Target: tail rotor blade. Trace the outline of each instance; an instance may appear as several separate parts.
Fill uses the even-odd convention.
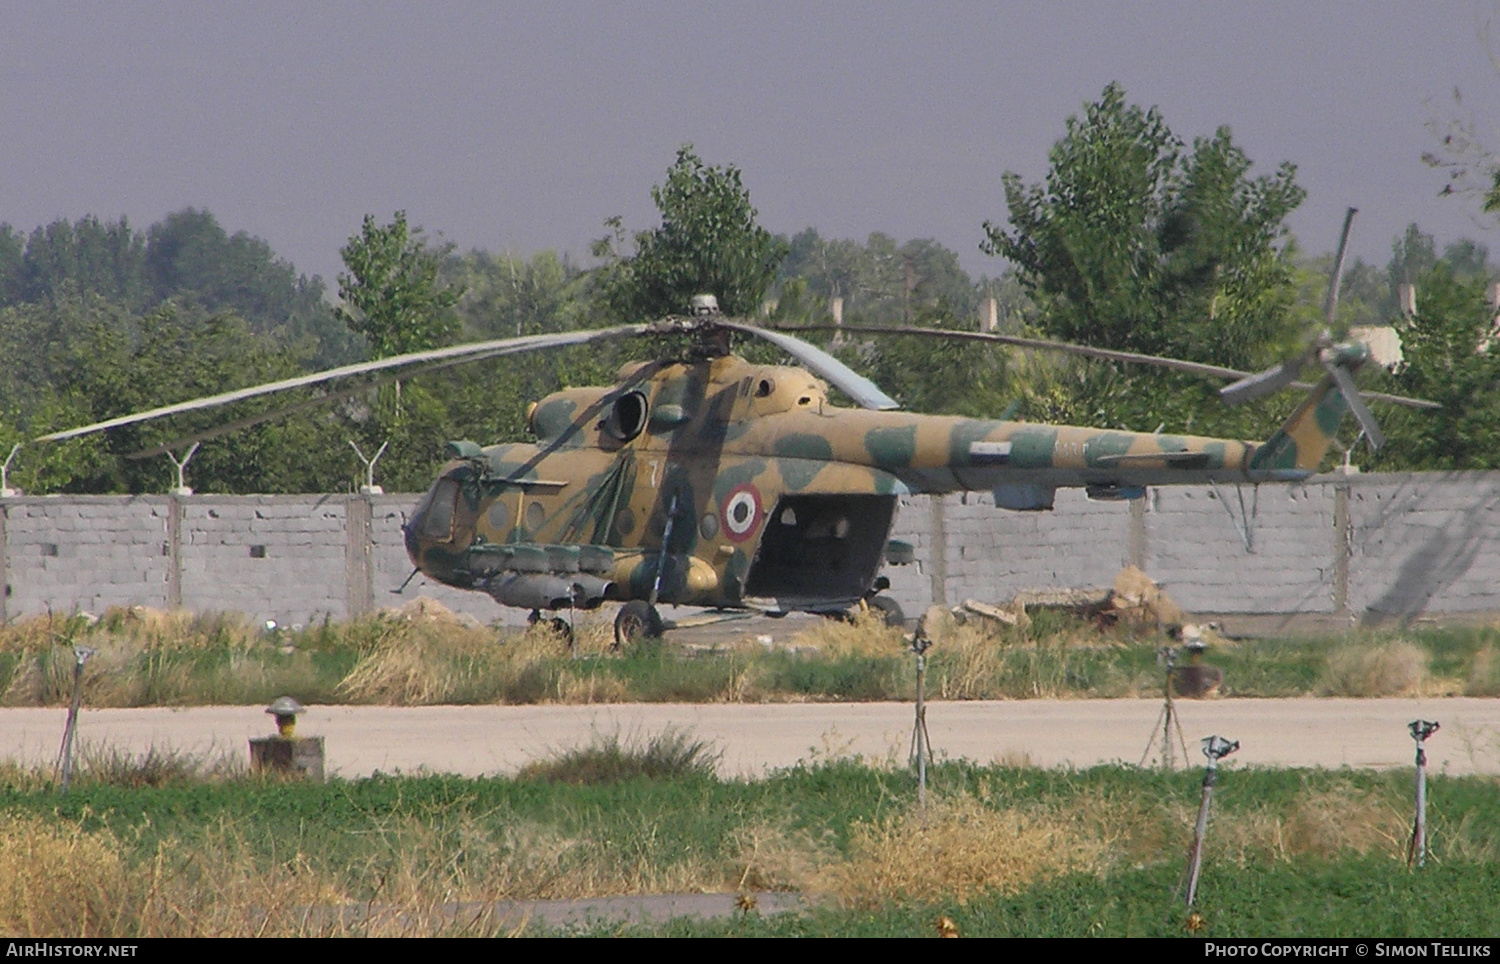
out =
[[[1365,434],[1372,451],[1377,451],[1384,443],[1385,437],[1373,415],[1365,404],[1348,368],[1336,361],[1325,366],[1349,406],[1350,411]]]
[[[1290,386],[1296,379],[1308,359],[1305,355],[1294,359],[1239,380],[1221,389],[1219,393],[1222,401],[1230,405],[1236,405],[1255,400]]]
[[[1351,207],[1347,209],[1338,250],[1331,276],[1325,306],[1325,326],[1330,331],[1334,331],[1334,322],[1341,286],[1341,282],[1346,260],[1348,244],[1352,229],[1352,222],[1359,209]]]

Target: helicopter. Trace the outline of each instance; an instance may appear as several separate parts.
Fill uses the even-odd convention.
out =
[[[914,547],[890,539],[899,499],[906,495],[989,491],[997,507],[1017,511],[1049,511],[1059,487],[1080,487],[1091,500],[1139,499],[1151,485],[1297,481],[1315,473],[1346,414],[1352,413],[1373,448],[1383,440],[1361,394],[1425,408],[1434,403],[1358,391],[1352,374],[1371,357],[1363,343],[1334,344],[1326,334],[1297,357],[1258,375],[1189,362],[988,333],[898,327],[881,331],[995,341],[1238,378],[1221,393],[1233,403],[1299,384],[1309,392],[1278,431],[1261,442],[911,413],[832,355],[788,333],[721,316],[712,296],[697,296],[689,314],[647,323],[501,339],[395,356],[167,406],[45,436],[37,441],[59,440],[280,391],[379,372],[390,378],[510,354],[645,336],[681,335],[689,345],[678,357],[625,364],[613,386],[562,389],[532,404],[526,417],[535,442],[483,446],[470,440],[447,443],[447,460],[402,527],[413,571],[448,586],[487,593],[500,605],[525,609],[572,637],[561,612],[621,603],[613,628],[616,648],[664,632],[660,605],[704,607],[737,619],[747,613],[844,615],[864,604],[895,624],[905,620],[880,569],[914,561]],[[797,366],[757,365],[732,354],[735,336],[767,340],[797,362]],[[1301,369],[1315,363],[1326,373],[1316,386],[1295,382]],[[248,419],[195,437],[205,438],[285,412]],[[856,403],[852,408],[832,404],[830,385]],[[369,381],[325,395],[337,398],[370,388]]]

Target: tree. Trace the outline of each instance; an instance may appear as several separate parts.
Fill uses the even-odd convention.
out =
[[[465,294],[457,307],[466,333],[477,338],[496,338],[581,328],[591,313],[587,289],[592,276],[552,251],[539,252],[528,260],[506,254],[498,256],[477,249],[462,257],[449,259],[443,274],[461,282]]]
[[[594,255],[614,259],[606,269],[604,303],[624,321],[634,321],[683,312],[693,294],[715,294],[723,311],[733,316],[757,313],[787,252],[786,244],[759,225],[738,167],[705,165],[689,144],[680,148],[664,184],[652,188],[652,197],[662,217],[660,227],[634,234],[635,254],[621,257],[614,246],[623,239],[619,219],[609,221],[617,235],[595,243]]]
[[[1043,326],[1058,337],[1098,346],[1203,359],[1248,369],[1276,359],[1288,338],[1287,310],[1294,294],[1290,270],[1277,245],[1286,235],[1285,219],[1305,197],[1288,163],[1271,175],[1249,179],[1251,163],[1224,126],[1187,152],[1156,110],[1127,104],[1121,86],[1111,83],[1082,115],[1068,118],[1065,136],[1052,147],[1046,183],[1028,186],[1012,171],[1003,176],[1010,228],[985,221],[984,251],[1013,261],[1021,280],[1039,304]]]
[[[961,266],[957,254],[931,239],[912,240],[900,245],[884,233],[872,233],[863,246],[851,240],[825,240],[811,227],[792,237],[788,255],[780,270],[780,290],[787,290],[786,283],[797,278],[806,282],[806,293],[823,299],[842,297],[844,318],[848,323],[910,323],[920,314],[929,314],[943,304],[944,313],[967,318],[976,311],[979,290]]]
[[[398,211],[390,225],[379,226],[370,214],[364,218],[362,229],[340,252],[349,273],[338,275],[339,294],[344,303],[338,314],[349,328],[368,339],[377,358],[433,348],[451,340],[460,329],[453,309],[463,292],[459,287],[439,285],[438,278],[443,252],[430,250],[420,228],[409,231],[404,211]]]
[[[1491,469],[1500,467],[1500,346],[1491,339],[1495,310],[1487,301],[1486,275],[1460,277],[1444,258],[1417,278],[1417,314],[1397,321],[1404,359],[1393,380],[1396,392],[1440,402],[1441,410],[1403,413],[1391,421],[1390,442],[1380,454],[1379,467],[1390,469]]]
[[[361,347],[324,301],[323,279],[298,274],[293,264],[277,257],[267,242],[242,231],[229,235],[209,211],[188,208],[172,213],[147,229],[144,263],[157,304],[172,299],[193,301],[212,312],[233,311],[246,320],[255,332],[272,335],[283,344],[312,343],[303,347],[313,367],[329,367],[355,360]]]

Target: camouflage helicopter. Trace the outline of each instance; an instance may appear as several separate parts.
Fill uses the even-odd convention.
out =
[[[417,572],[448,586],[485,592],[502,605],[550,614],[557,629],[569,631],[558,612],[623,602],[614,623],[616,646],[662,633],[661,603],[744,612],[843,614],[862,603],[902,621],[881,566],[912,562],[913,547],[889,539],[900,495],[990,491],[998,507],[1020,511],[1050,510],[1058,487],[1082,487],[1092,500],[1139,498],[1150,485],[1292,481],[1316,472],[1346,412],[1352,412],[1374,447],[1382,437],[1351,376],[1370,357],[1365,346],[1321,339],[1300,357],[1257,375],[1207,365],[985,333],[896,328],[880,331],[977,339],[1066,351],[1240,379],[1223,393],[1238,402],[1294,384],[1301,367],[1317,363],[1326,373],[1274,435],[1264,443],[911,413],[831,355],[786,333],[720,316],[711,296],[698,296],[689,315],[644,324],[503,339],[397,356],[167,406],[45,436],[57,440],[275,392],[377,372],[411,373],[505,355],[648,335],[686,335],[691,347],[680,359],[627,363],[612,386],[560,390],[531,405],[527,419],[536,442],[483,446],[469,440],[448,443],[448,459],[405,523],[403,541]],[[732,335],[765,339],[800,363],[800,367],[752,364],[730,353]],[[856,403],[856,409],[830,403],[830,384]],[[283,411],[228,425],[243,427]],[[1377,396],[1402,403],[1433,406],[1416,400]],[[327,397],[366,390],[369,382]]]

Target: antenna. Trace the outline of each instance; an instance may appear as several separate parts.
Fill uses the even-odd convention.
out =
[[[189,496],[193,495],[193,490],[185,484],[185,467],[199,448],[199,442],[193,442],[186,455],[179,461],[171,450],[164,452],[176,468],[176,484],[170,494],[180,496]]]
[[[374,483],[374,468],[375,464],[387,449],[388,441],[383,442],[373,457],[367,458],[353,439],[348,442],[366,467],[366,482],[358,488],[361,495],[383,495],[383,488]]]
[[[17,442],[13,446],[8,456],[0,468],[0,498],[16,497],[23,494],[21,490],[10,487],[8,481],[8,472],[11,466],[12,462],[23,443]]]

